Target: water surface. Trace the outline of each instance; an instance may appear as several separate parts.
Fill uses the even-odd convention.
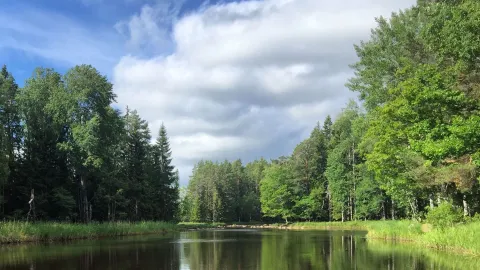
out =
[[[78,241],[66,244],[44,244],[12,246],[0,246],[0,269],[89,269],[166,269],[263,269],[271,270],[294,269],[388,269],[397,270],[410,269],[480,269],[480,260],[474,258],[419,248],[411,245],[386,243],[382,241],[366,241],[364,232],[340,231],[294,231],[250,230],[214,230],[190,231],[164,235],[153,235],[106,239],[94,241]]]

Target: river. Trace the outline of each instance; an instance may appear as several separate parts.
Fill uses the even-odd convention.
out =
[[[162,235],[151,235],[104,239],[95,241],[87,240],[68,243],[16,245],[0,246],[0,269],[86,269],[90,270],[97,269],[209,269],[264,269],[271,270],[294,269],[385,269],[389,270],[414,269],[424,270],[455,269],[480,269],[478,259],[415,247],[409,244],[396,244],[365,239],[365,232],[339,231],[299,231],[238,229],[189,231]]]

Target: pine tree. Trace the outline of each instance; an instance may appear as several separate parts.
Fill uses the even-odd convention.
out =
[[[159,181],[157,186],[159,193],[159,201],[161,209],[160,218],[163,220],[171,220],[175,217],[178,206],[178,174],[172,164],[172,153],[165,125],[162,123],[156,143],[157,153],[159,165]]]
[[[125,154],[126,170],[126,174],[128,185],[127,196],[130,200],[128,203],[128,210],[130,217],[136,220],[141,219],[149,207],[151,201],[146,198],[148,174],[148,160],[150,148],[149,144],[151,136],[149,131],[148,124],[145,120],[141,119],[136,110],[128,111],[125,116],[126,138],[126,150]]]
[[[328,142],[331,140],[332,132],[332,124],[333,126],[332,120],[330,116],[331,115],[327,115],[326,119],[324,121],[323,128],[322,130],[325,137],[326,142]]]
[[[5,214],[4,203],[7,199],[5,190],[13,188],[9,184],[14,182],[14,179],[17,175],[19,158],[18,154],[21,146],[21,128],[20,119],[16,97],[18,91],[18,87],[11,73],[8,72],[6,65],[4,65],[0,73],[0,109],[1,141],[1,167],[2,165],[0,180],[0,217]]]

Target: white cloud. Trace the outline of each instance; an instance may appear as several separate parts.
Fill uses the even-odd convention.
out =
[[[142,7],[140,14],[132,16],[132,18],[127,22],[120,22],[115,25],[115,28],[122,34],[129,36],[128,45],[129,49],[134,49],[139,48],[144,50],[147,49],[157,51],[166,46],[169,42],[168,31],[157,23],[157,19],[159,16],[159,11],[147,5]]]
[[[165,123],[171,137],[174,162],[182,168],[191,168],[194,162],[202,158],[217,159],[240,157],[247,160],[263,155],[270,159],[281,154],[289,154],[295,144],[308,134],[317,121],[322,121],[328,113],[335,116],[354,94],[345,89],[344,83],[353,74],[347,65],[356,61],[353,44],[369,37],[370,29],[375,26],[374,16],[388,15],[393,11],[411,6],[416,0],[325,1],[321,0],[267,0],[263,1],[246,1],[206,6],[174,22],[172,36],[172,54],[143,58],[125,55],[114,69],[114,81],[119,103],[128,105],[138,110],[141,115],[149,121],[155,134],[161,122]],[[140,44],[162,44],[157,39],[165,35],[153,7],[147,6],[128,22],[130,33],[142,33],[130,35],[130,40]],[[181,171],[181,181],[184,185],[190,172]]]
[[[129,50],[138,52],[151,53],[157,53],[163,51],[171,46],[171,41],[168,28],[176,19],[185,1],[186,0],[158,0],[151,4],[145,4],[141,9],[139,14],[135,14],[128,20],[118,22],[114,27],[120,33],[128,37],[127,45]]]
[[[248,141],[248,139],[240,136],[221,136],[203,133],[197,133],[187,136],[176,136],[171,139],[172,147],[177,148],[176,156],[184,156],[191,159],[214,158],[218,156],[218,153],[225,153],[233,151],[238,151],[238,148],[255,146],[255,141]]]

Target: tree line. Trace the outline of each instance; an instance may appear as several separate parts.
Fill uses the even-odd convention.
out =
[[[268,161],[261,159],[243,166],[240,161],[217,163],[202,160],[195,166],[188,187],[182,196],[181,219],[195,221],[306,220],[328,221],[335,220],[421,218],[429,211],[444,203],[462,212],[464,216],[471,216],[480,211],[479,167],[480,163],[480,35],[480,0],[419,0],[415,6],[392,14],[390,19],[378,18],[376,27],[372,29],[370,39],[354,46],[359,60],[351,66],[356,73],[346,84],[349,89],[359,94],[361,104],[352,100],[334,120],[328,117],[314,128],[309,137],[297,145],[291,155]]]
[[[114,108],[115,96],[112,90],[112,84],[92,66],[82,65],[71,69],[63,75],[49,68],[37,68],[25,83],[24,87],[19,87],[11,73],[3,66],[0,76],[0,220],[21,220],[27,219],[85,222],[96,221],[137,220],[173,220],[178,218],[178,172],[172,164],[171,152],[166,127],[162,124],[155,143],[151,143],[151,135],[147,122],[140,117],[136,110],[126,109],[125,114]]]

